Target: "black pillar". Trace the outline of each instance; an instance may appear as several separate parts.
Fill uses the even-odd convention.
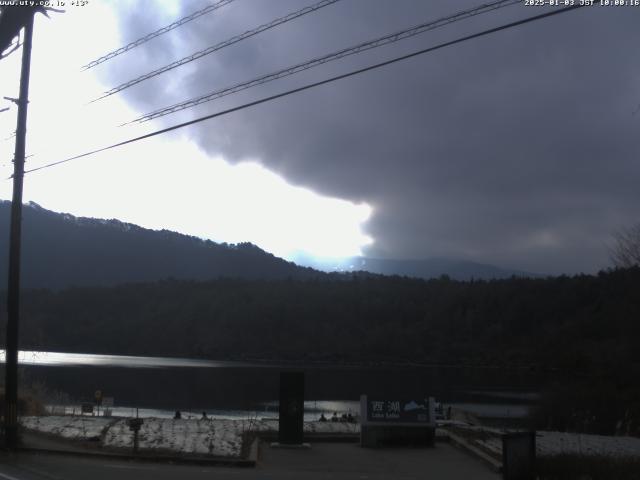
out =
[[[278,439],[279,443],[284,444],[298,445],[303,443],[303,426],[304,404],[304,372],[298,371],[280,372],[280,379],[279,418],[279,432]]]

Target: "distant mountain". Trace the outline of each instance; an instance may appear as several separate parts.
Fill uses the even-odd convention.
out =
[[[133,282],[154,281],[168,278],[198,280],[232,277],[248,279],[274,279],[315,277],[323,273],[282,260],[250,243],[243,243],[235,245],[221,244],[165,230],[157,231],[118,221],[79,217],[47,210],[34,203],[28,203],[23,208],[22,265],[21,284],[28,288],[62,288],[70,286],[105,285]],[[0,200],[0,289],[6,289],[7,284],[10,202]]]
[[[505,269],[496,266],[463,260],[435,258],[418,260],[407,260],[379,259],[363,257],[356,257],[331,261],[320,261],[305,257],[296,258],[296,263],[320,270],[327,271],[365,271],[373,273],[388,275],[397,275],[424,279],[437,278],[445,275],[452,279],[457,280],[484,279],[482,280],[509,278],[513,276],[534,278],[542,275],[521,271]]]
[[[306,257],[297,258],[296,263],[288,262],[264,251],[251,243],[221,244],[165,230],[156,231],[120,221],[79,217],[47,210],[32,202],[23,206],[22,264],[21,284],[28,288],[50,288],[57,289],[73,286],[104,286],[124,283],[154,281],[170,278],[192,280],[208,280],[223,277],[250,279],[302,279],[325,275],[320,270],[327,272],[349,272],[366,271],[374,274],[395,275],[429,279],[445,275],[455,280],[508,278],[512,276],[535,277],[539,275],[468,261],[443,259],[409,260],[377,259],[358,257],[329,261],[321,261]],[[8,232],[11,202],[0,200],[0,290],[7,286]]]

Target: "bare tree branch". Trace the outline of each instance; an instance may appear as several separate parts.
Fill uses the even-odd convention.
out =
[[[613,233],[614,245],[609,248],[610,258],[614,265],[619,268],[628,268],[634,266],[640,266],[640,224],[627,228],[621,229]]]

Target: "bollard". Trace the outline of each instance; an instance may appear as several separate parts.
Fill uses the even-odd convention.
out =
[[[138,434],[141,427],[144,422],[142,418],[132,418],[127,420],[127,424],[129,428],[134,434],[133,445],[133,452],[136,453],[138,452]]]
[[[502,434],[503,466],[503,480],[535,480],[536,476],[535,472],[536,468],[536,432],[515,432]]]

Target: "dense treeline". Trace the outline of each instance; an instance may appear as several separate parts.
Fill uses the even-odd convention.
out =
[[[378,360],[487,364],[531,365],[537,368],[564,368],[579,372],[607,371],[620,366],[637,369],[640,362],[640,299],[637,294],[640,283],[640,268],[607,272],[592,276],[460,282],[443,279],[426,281],[406,278],[364,275],[334,276],[309,280],[279,280],[273,281],[226,279],[204,282],[168,280],[163,282],[106,287],[75,288],[57,292],[42,290],[24,292],[21,337],[22,348],[105,353],[174,355],[219,358],[248,358],[363,361]]]

